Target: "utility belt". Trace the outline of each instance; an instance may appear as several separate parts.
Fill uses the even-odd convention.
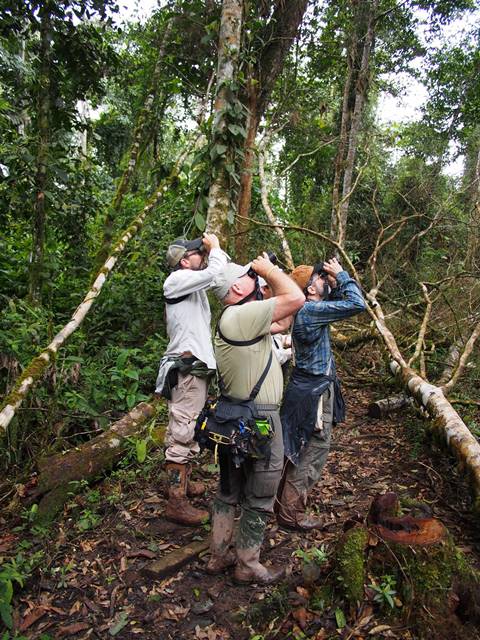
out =
[[[271,444],[274,434],[273,420],[267,415],[262,415],[253,402],[233,402],[227,397],[221,396],[217,399],[208,400],[202,411],[197,418],[194,437],[202,449],[208,449],[214,453],[215,464],[222,457],[226,455],[230,456],[236,469],[247,460],[265,460],[266,468],[270,464]]]
[[[220,393],[218,398],[208,400],[198,417],[195,425],[194,440],[199,443],[201,449],[207,449],[213,452],[215,457],[215,462],[228,455],[236,468],[248,460],[265,460],[265,467],[269,466],[271,451],[271,445],[274,435],[274,427],[272,419],[261,411],[276,410],[277,405],[256,405],[254,401],[267,375],[272,363],[273,356],[271,351],[267,363],[260,377],[247,399],[239,399],[228,396],[225,392],[225,386],[219,369],[218,373]],[[262,340],[264,336],[247,341],[230,341],[220,331],[217,322],[217,331],[224,341],[235,346],[246,346]]]

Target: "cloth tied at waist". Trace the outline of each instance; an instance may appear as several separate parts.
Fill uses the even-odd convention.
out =
[[[194,356],[165,356],[161,359],[156,382],[155,393],[159,394],[171,401],[171,393],[178,383],[178,374],[187,375],[189,374],[201,378],[208,378],[216,374],[214,369],[209,369],[205,363]]]
[[[285,455],[293,464],[297,465],[299,461],[299,455],[302,450],[311,439],[317,420],[317,411],[320,398],[333,382],[334,394],[334,405],[333,420],[335,424],[341,422],[345,419],[345,406],[338,379],[333,370],[331,375],[314,375],[295,367],[293,371],[285,393],[284,399],[280,413],[283,433]]]

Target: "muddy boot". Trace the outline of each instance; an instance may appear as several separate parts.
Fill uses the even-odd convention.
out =
[[[319,529],[323,528],[325,523],[323,519],[306,514],[307,495],[306,491],[300,493],[296,487],[287,479],[284,483],[277,512],[277,523],[283,528],[296,531],[307,532],[314,529]]]
[[[192,469],[190,464],[187,464],[187,497],[198,497],[204,494],[206,490],[206,487],[204,483],[200,481],[191,481],[191,471]]]
[[[236,557],[233,551],[229,549],[232,539],[234,527],[235,507],[225,503],[215,498],[213,505],[212,526],[212,530],[210,548],[210,558],[205,570],[209,575],[216,575],[221,573],[229,567],[234,565],[236,561]]]
[[[240,520],[237,541],[237,563],[234,574],[234,581],[239,584],[248,584],[255,583],[263,585],[273,584],[283,577],[284,573],[284,568],[268,568],[261,564],[259,560],[261,547],[265,530],[267,515],[253,510],[243,509]]]
[[[169,496],[164,517],[174,522],[181,524],[194,526],[199,525],[205,522],[209,519],[209,515],[208,511],[195,508],[187,499],[188,464],[167,463],[166,467],[169,483]]]

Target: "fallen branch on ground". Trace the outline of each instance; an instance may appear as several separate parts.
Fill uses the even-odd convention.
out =
[[[35,499],[41,498],[38,510],[38,517],[42,520],[50,520],[62,507],[72,489],[71,481],[92,480],[111,467],[123,456],[128,445],[128,438],[142,435],[144,428],[150,419],[154,417],[158,400],[151,403],[141,403],[112,425],[109,430],[83,444],[68,451],[57,454],[40,461],[38,482],[34,492],[29,497]],[[161,434],[158,441],[162,439]]]

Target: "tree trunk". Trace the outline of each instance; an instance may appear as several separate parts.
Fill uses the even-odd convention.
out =
[[[467,427],[461,418],[448,401],[444,395],[441,388],[426,382],[414,371],[406,366],[401,366],[397,361],[392,361],[390,366],[392,371],[401,381],[406,390],[415,398],[418,403],[426,409],[432,419],[432,427],[440,436],[460,462],[461,467],[467,472],[472,486],[475,498],[475,509],[480,510],[480,444]]]
[[[163,67],[163,61],[166,47],[169,41],[174,19],[172,16],[167,23],[159,49],[156,64],[153,72],[150,86],[143,106],[138,115],[133,137],[133,141],[129,151],[129,158],[125,169],[119,182],[115,196],[106,214],[101,245],[96,257],[95,266],[99,267],[106,259],[110,253],[116,215],[120,209],[123,199],[127,192],[140,155],[140,151],[146,132],[148,122],[158,90],[159,81]]]
[[[263,150],[259,150],[258,160],[259,168],[259,174],[261,193],[261,198],[263,207],[269,221],[275,226],[274,228],[280,240],[286,265],[291,272],[295,267],[289,244],[282,228],[276,222],[275,217],[268,200],[268,193],[265,176],[264,167],[264,159]]]
[[[458,366],[458,362],[460,358],[464,344],[464,341],[462,337],[460,337],[451,344],[449,349],[442,373],[440,377],[437,381],[438,386],[442,387],[445,384],[450,380],[455,370]]]
[[[248,243],[246,243],[248,227],[248,218],[250,210],[255,154],[255,139],[259,124],[256,101],[256,91],[254,83],[250,80],[249,87],[249,114],[247,120],[247,133],[244,146],[244,157],[240,180],[240,186],[237,210],[239,218],[236,229],[238,234],[236,237],[235,245],[236,249],[235,253],[237,262],[243,262],[247,260],[247,249]]]
[[[371,0],[367,9],[364,3],[360,3],[358,17],[359,25],[356,30],[357,35],[354,44],[356,50],[361,42],[361,55],[357,54],[360,61],[360,66],[355,82],[355,94],[353,110],[351,117],[346,119],[349,126],[347,147],[345,158],[341,199],[335,207],[334,215],[336,236],[334,238],[342,248],[345,244],[349,204],[352,190],[353,175],[362,115],[369,88],[370,55],[374,40],[375,30],[375,17],[379,0]],[[344,93],[344,100],[346,96],[347,83]],[[343,110],[342,112],[342,125],[343,123]],[[366,17],[364,11],[368,11]]]
[[[38,130],[37,171],[35,181],[35,196],[32,241],[32,248],[29,283],[29,298],[33,304],[40,305],[42,301],[42,290],[45,278],[44,269],[44,260],[46,224],[46,210],[45,191],[47,186],[50,133],[50,95],[51,43],[50,39],[51,23],[51,18],[48,5],[44,6],[40,9],[39,16],[41,21],[40,30],[40,67],[38,85]]]
[[[351,117],[351,111],[349,107],[352,79],[353,75],[351,58],[349,56],[347,61],[348,69],[344,87],[342,109],[339,143],[335,160],[335,168],[332,195],[332,209],[330,235],[335,241],[339,234],[339,211],[341,178],[343,173],[345,160],[345,153]]]
[[[155,415],[155,404],[142,402],[110,427],[107,431],[87,442],[75,448],[44,459],[39,462],[39,471],[38,482],[35,493],[40,496],[59,486],[74,480],[91,479],[99,475],[99,473],[110,467],[114,461],[122,455],[128,442],[126,438],[137,434],[141,426]]]
[[[413,399],[403,393],[395,395],[379,400],[368,405],[368,415],[373,418],[381,418],[386,416],[393,412],[399,411],[413,404]]]
[[[223,142],[227,124],[225,116],[225,110],[234,99],[230,87],[235,77],[236,68],[240,52],[243,4],[241,0],[223,0],[219,38],[216,94],[212,132],[212,150],[219,143]],[[225,152],[219,153],[214,164],[214,172],[208,196],[207,229],[211,232],[216,234],[225,242],[227,234],[227,225],[229,212],[232,208],[229,189],[229,180],[226,168],[228,148]]]
[[[465,262],[466,269],[474,271],[480,267],[480,148],[479,148],[476,161],[473,180],[470,189],[471,196],[470,198],[469,229],[467,251]]]
[[[241,171],[241,182],[237,208],[239,219],[237,230],[240,232],[236,241],[236,251],[237,259],[242,260],[247,259],[246,242],[248,227],[248,219],[250,211],[253,176],[254,152],[254,143],[258,127],[271,95],[275,83],[284,66],[285,59],[292,44],[296,37],[308,3],[307,0],[289,0],[288,3],[278,2],[271,18],[265,28],[262,39],[267,44],[261,53],[255,68],[251,72],[248,82],[248,100],[249,116],[247,126],[247,134],[244,146],[244,158]]]

